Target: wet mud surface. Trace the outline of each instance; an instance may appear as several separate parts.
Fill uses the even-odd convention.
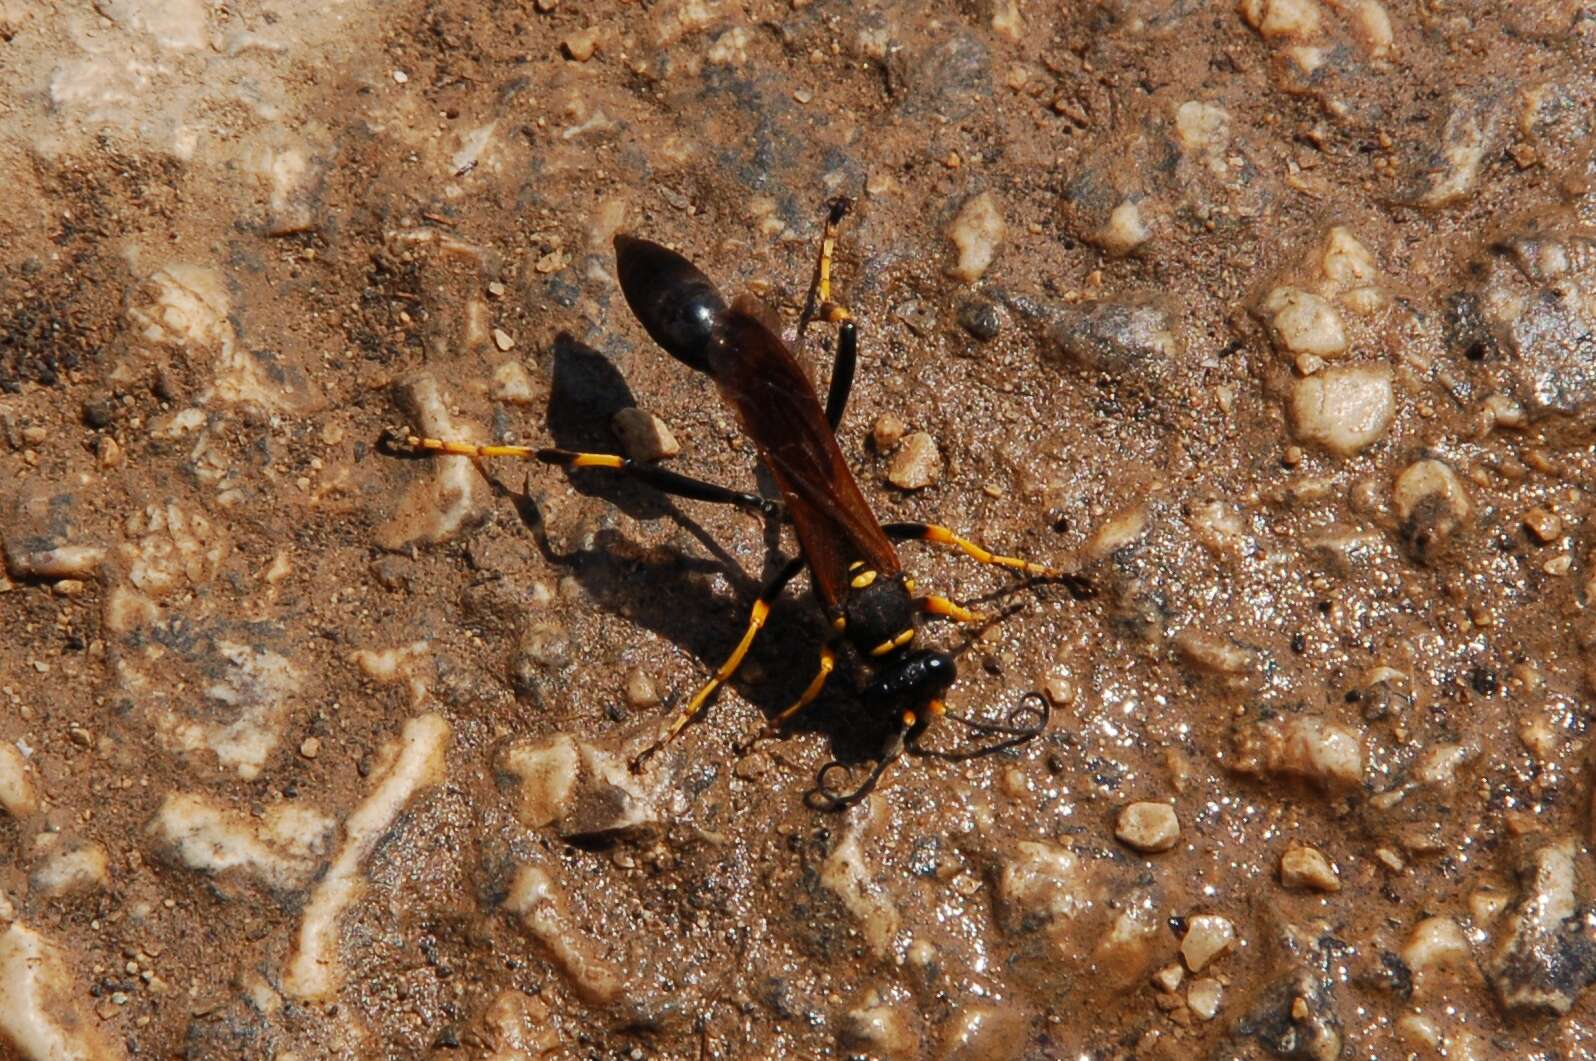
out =
[[[0,1],[0,546],[0,1048],[21,1057],[639,1057],[1564,1058],[1596,1055],[1591,717],[1596,691],[1596,16],[1585,3],[1189,2],[625,2],[39,5]],[[675,471],[749,490],[771,487],[713,386],[652,346],[619,295],[610,240],[629,231],[685,252],[728,293],[756,293],[794,334],[831,196],[855,200],[838,242],[837,292],[861,325],[861,369],[839,440],[880,519],[939,521],[995,549],[1078,570],[1097,590],[1086,600],[921,543],[900,550],[922,589],[1017,611],[980,632],[927,621],[922,637],[960,653],[952,710],[997,721],[1037,690],[1052,707],[1047,732],[1024,746],[964,761],[906,758],[859,807],[828,815],[805,804],[825,762],[868,765],[892,722],[861,712],[851,660],[781,739],[739,750],[807,686],[828,627],[801,578],[778,603],[741,671],[682,735],[635,773],[627,767],[737,642],[759,585],[796,547],[776,521],[586,471],[405,453],[385,432],[657,455]],[[824,387],[834,328],[814,325],[797,349]],[[928,747],[968,748],[969,733],[941,722]]]

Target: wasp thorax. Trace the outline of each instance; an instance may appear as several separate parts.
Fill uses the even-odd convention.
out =
[[[906,644],[913,638],[915,610],[901,575],[881,576],[860,564],[849,571],[850,589],[843,607],[846,620],[845,630],[850,641],[865,654],[880,655]]]

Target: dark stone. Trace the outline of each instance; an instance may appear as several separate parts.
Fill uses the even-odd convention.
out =
[[[993,302],[984,298],[976,297],[967,300],[959,306],[957,318],[959,324],[966,332],[979,341],[988,342],[999,334],[1002,324],[1001,315],[997,305]]]
[[[108,395],[96,395],[84,401],[81,412],[83,423],[91,429],[100,430],[110,425],[114,416],[115,408],[113,401]]]

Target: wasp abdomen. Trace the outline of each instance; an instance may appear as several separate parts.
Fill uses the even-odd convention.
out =
[[[631,311],[656,343],[674,357],[700,372],[711,372],[709,353],[719,336],[728,306],[712,282],[683,256],[649,240],[618,234],[615,238],[618,280]]]

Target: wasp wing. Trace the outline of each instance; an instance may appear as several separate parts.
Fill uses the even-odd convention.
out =
[[[783,495],[819,596],[828,605],[837,605],[843,597],[848,565],[857,559],[890,576],[902,570],[896,552],[861,493],[830,428],[811,381],[788,347],[766,323],[770,314],[756,301],[746,295],[736,300],[722,321],[722,339],[710,357],[713,375],[724,398],[736,410],[743,432],[753,440]]]

